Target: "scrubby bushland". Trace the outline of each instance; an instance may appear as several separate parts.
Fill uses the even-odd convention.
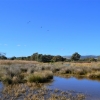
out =
[[[91,63],[73,63],[65,62],[61,63],[63,62],[49,63],[42,63],[38,62],[28,61],[9,60],[10,61],[6,60],[8,61],[0,61],[0,80],[1,80],[6,83],[11,84],[27,82],[44,82],[49,80],[53,78],[53,74],[58,75],[65,75],[78,77],[79,76],[90,78],[100,78],[100,65],[99,61],[97,64],[97,62]]]
[[[34,64],[30,64],[31,63],[27,64],[18,64],[4,65],[0,65],[1,69],[0,70],[0,79],[5,83],[9,84],[13,84],[27,82],[44,82],[48,81],[53,78],[53,72],[49,70],[48,70],[44,67],[37,64],[38,65]]]
[[[59,67],[59,71],[55,71],[55,73],[54,71],[55,75],[65,76],[69,76],[80,77],[91,78],[91,79],[95,78],[99,80],[100,78],[100,63],[95,62],[93,63],[70,63],[68,64],[64,63],[63,65],[59,63],[57,64],[62,67]],[[53,69],[54,70],[57,68]]]

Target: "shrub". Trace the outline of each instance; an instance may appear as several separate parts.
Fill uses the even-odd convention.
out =
[[[60,68],[55,67],[51,67],[51,69],[50,70],[55,73],[56,72],[60,70]]]
[[[34,72],[34,68],[30,67],[32,68],[28,68],[27,73],[30,74]]]
[[[96,72],[94,73],[89,73],[88,72],[87,77],[92,78],[100,78],[100,72]]]
[[[39,76],[35,76],[34,74],[31,74],[27,76],[26,80],[29,82],[42,82],[43,79]]]
[[[12,80],[11,77],[5,76],[4,77],[3,75],[2,80],[5,84],[12,84]]]
[[[72,73],[72,69],[68,68],[64,68],[60,70],[60,73],[63,74],[71,74]]]
[[[86,71],[81,68],[80,70],[79,68],[74,70],[74,74],[81,75],[85,75],[86,73]]]
[[[15,85],[15,83],[19,83],[20,82],[20,78],[19,78],[16,76],[15,75],[12,79],[12,81]]]
[[[28,68],[22,67],[20,68],[21,72],[27,72]]]
[[[29,82],[38,82],[42,83],[48,81],[48,79],[52,79],[53,77],[53,73],[50,71],[44,71],[40,72],[34,72],[33,74],[29,74],[28,77],[27,75],[25,79]]]

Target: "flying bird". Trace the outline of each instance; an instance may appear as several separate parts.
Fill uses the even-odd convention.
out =
[[[32,21],[28,21],[27,24],[28,24]]]

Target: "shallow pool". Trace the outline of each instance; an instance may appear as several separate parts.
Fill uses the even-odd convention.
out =
[[[54,81],[48,86],[47,87],[54,89],[59,89],[64,91],[73,90],[77,93],[81,93],[81,92],[85,94],[86,94],[87,98],[86,96],[86,100],[100,100],[100,82],[99,81],[95,81],[86,79],[82,79],[80,80],[73,77],[69,78],[64,78],[55,76],[54,79]]]

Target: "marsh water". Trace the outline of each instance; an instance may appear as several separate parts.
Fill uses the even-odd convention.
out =
[[[83,79],[78,79],[73,77],[69,78],[64,78],[55,76],[54,79],[54,81],[47,87],[54,89],[59,89],[63,91],[71,91],[71,90],[77,93],[82,93],[86,95],[86,100],[100,100],[100,81],[93,80]]]
[[[3,87],[3,83],[1,81],[0,83],[0,91],[2,91]]]
[[[56,76],[54,76],[53,80],[55,81],[53,81],[47,85],[46,86],[51,89],[58,89],[64,91],[68,91],[74,93],[79,93],[77,94],[82,93],[86,95],[86,99],[84,100],[100,100],[100,81],[85,79],[86,78],[82,79],[78,79],[73,77],[69,78],[64,78]],[[4,86],[2,82],[0,82],[0,90],[1,92]]]

